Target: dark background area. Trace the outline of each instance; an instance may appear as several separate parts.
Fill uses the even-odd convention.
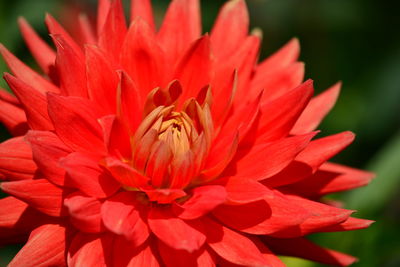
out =
[[[369,229],[353,232],[321,234],[311,237],[319,243],[359,257],[361,261],[353,266],[375,267],[380,266],[400,266],[400,190],[400,16],[400,1],[354,0],[247,0],[251,17],[251,26],[261,28],[264,34],[261,58],[264,58],[283,45],[293,37],[299,38],[302,47],[301,58],[306,64],[306,78],[313,78],[317,94],[340,80],[344,82],[341,95],[336,106],[320,127],[322,136],[348,130],[357,133],[356,141],[334,161],[376,172],[378,177],[368,187],[333,196],[337,200],[344,201],[346,208],[359,210],[354,216],[377,220]],[[35,66],[20,36],[16,21],[18,16],[23,16],[45,37],[46,33],[43,22],[46,11],[63,20],[62,7],[76,5],[88,10],[95,10],[96,1],[25,0],[0,0],[0,41],[31,66]],[[220,6],[226,1],[218,0],[202,0],[202,6],[204,31],[209,31]],[[14,246],[0,249],[0,266],[5,266],[18,248]],[[285,258],[288,266],[312,267],[317,265],[307,261]],[[169,1],[163,0],[154,1],[154,7],[159,21]],[[0,59],[0,72],[8,71],[5,65]],[[6,131],[2,128],[2,141],[8,137]],[[1,80],[0,87],[8,88]]]

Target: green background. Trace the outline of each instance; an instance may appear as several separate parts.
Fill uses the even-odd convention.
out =
[[[343,81],[342,93],[336,106],[320,127],[323,136],[350,129],[357,134],[357,139],[350,147],[333,160],[357,167],[377,172],[377,178],[367,187],[332,197],[345,202],[345,208],[358,210],[356,216],[377,221],[369,229],[353,232],[318,234],[311,237],[319,243],[359,257],[361,261],[353,266],[373,267],[380,266],[400,266],[400,199],[399,194],[400,174],[400,36],[399,1],[347,0],[248,0],[252,27],[259,27],[264,31],[264,37],[261,58],[264,58],[283,45],[293,37],[299,37],[302,48],[301,60],[306,62],[306,78],[314,79],[317,94],[339,80]],[[31,66],[35,66],[21,39],[16,21],[17,17],[23,15],[45,37],[46,33],[43,21],[45,12],[51,13],[62,20],[62,6],[74,4],[88,10],[94,10],[97,1],[13,0],[0,0],[0,41]],[[224,1],[209,0],[202,3],[204,26],[205,31],[209,31],[219,8]],[[17,251],[18,245],[0,249],[0,266],[5,266]],[[289,258],[284,258],[285,262],[290,266],[313,267],[319,265],[306,261]],[[156,13],[160,19],[169,1],[153,1]],[[5,65],[0,59],[0,72],[8,71]],[[2,140],[8,138],[6,131],[1,128]],[[1,80],[0,86],[6,88],[6,84]]]

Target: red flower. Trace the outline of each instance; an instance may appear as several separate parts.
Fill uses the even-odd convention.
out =
[[[77,23],[86,44],[77,43],[50,15],[45,19],[57,52],[46,45],[23,18],[19,22],[22,33],[29,48],[46,76],[36,73],[1,46],[0,50],[13,75],[5,73],[4,77],[17,97],[1,92],[0,118],[15,137],[0,145],[1,190],[11,195],[0,200],[0,244],[28,241],[9,266],[257,266],[284,266],[276,255],[289,255],[340,266],[348,265],[355,261],[353,257],[323,248],[307,240],[305,236],[311,233],[354,230],[369,226],[371,221],[349,217],[354,212],[325,204],[319,200],[326,194],[366,185],[373,175],[369,173],[326,162],[352,142],[354,134],[346,132],[314,140],[316,127],[333,105],[339,92],[340,85],[336,85],[314,98],[312,81],[303,82],[303,64],[297,61],[299,51],[298,40],[293,40],[261,63],[257,63],[261,38],[257,31],[248,35],[248,15],[244,0],[231,0],[224,5],[210,34],[201,36],[199,0],[174,0],[170,5],[161,28],[156,32],[149,0],[132,0],[131,25],[126,27],[121,1],[102,0],[99,5],[96,34],[85,18]]]

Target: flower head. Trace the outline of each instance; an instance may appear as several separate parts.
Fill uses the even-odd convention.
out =
[[[298,40],[294,39],[273,55],[258,64],[258,55],[261,38],[259,31],[248,32],[248,15],[244,0],[231,0],[224,5],[210,34],[201,35],[199,0],[172,0],[159,31],[155,29],[150,0],[132,0],[129,28],[126,24],[121,1],[100,0],[96,29],[82,16],[77,23],[77,32],[81,32],[83,43],[77,42],[48,14],[46,21],[55,50],[40,38],[23,18],[19,22],[24,39],[43,72],[38,74],[16,58],[2,45],[0,50],[13,75],[7,73],[3,76],[16,96],[1,91],[0,119],[15,137],[0,145],[1,190],[11,195],[0,200],[0,244],[28,240],[9,266],[284,266],[276,255],[290,255],[339,266],[350,265],[356,258],[320,247],[304,238],[310,233],[352,230],[368,227],[371,221],[349,217],[354,212],[329,205],[321,200],[324,195],[365,185],[373,177],[370,173],[326,162],[352,142],[354,134],[346,132],[314,140],[317,125],[333,106],[339,91],[339,83],[314,98],[312,81],[303,82],[303,64],[297,61],[299,50]]]

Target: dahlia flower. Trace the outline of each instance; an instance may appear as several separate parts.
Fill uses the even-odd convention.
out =
[[[14,94],[1,91],[0,119],[14,137],[0,144],[1,190],[10,195],[0,200],[0,244],[27,242],[8,266],[116,266],[285,266],[276,255],[288,255],[332,265],[345,266],[356,261],[354,257],[321,247],[305,238],[311,233],[354,230],[368,227],[372,221],[350,217],[354,211],[336,207],[322,198],[327,194],[366,185],[373,174],[327,161],[353,141],[354,135],[348,131],[315,140],[317,126],[333,106],[339,92],[340,83],[313,98],[313,81],[303,81],[304,65],[297,61],[300,47],[296,38],[262,62],[258,63],[261,35],[259,30],[248,33],[249,18],[244,0],[230,0],[223,6],[210,33],[202,35],[198,0],[172,0],[159,30],[154,24],[150,0],[131,0],[131,21],[127,27],[121,0],[100,0],[96,28],[84,16],[75,24],[82,36],[73,37],[49,14],[45,20],[55,48],[48,46],[22,17],[19,21],[21,33],[43,73],[36,73],[1,45],[0,51],[12,74],[5,73],[4,77]]]

